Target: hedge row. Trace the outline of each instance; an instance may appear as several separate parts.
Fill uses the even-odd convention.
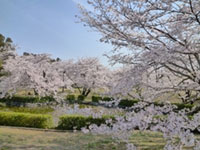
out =
[[[136,100],[133,100],[123,99],[119,102],[119,105],[117,105],[121,108],[131,107],[140,101]],[[176,103],[172,103],[172,104],[177,106],[177,110],[180,110],[185,108],[190,109],[191,109],[195,106],[192,104],[188,104]],[[157,106],[163,107],[164,105],[165,104],[161,103],[154,102],[154,105]]]
[[[108,116],[104,116],[101,118],[94,118],[91,116],[74,115],[63,115],[65,116],[61,116],[59,121],[57,129],[66,130],[72,130],[76,129],[79,130],[83,127],[87,127],[92,124],[95,124],[99,126],[102,124],[105,124],[107,119],[112,118],[112,119],[115,117]]]
[[[51,96],[47,96],[39,98],[40,97],[36,97],[20,96],[14,96],[10,98],[2,98],[1,97],[0,102],[7,103],[19,102],[20,103],[42,103],[55,101],[55,99]]]
[[[133,100],[123,99],[119,102],[118,107],[122,108],[131,107],[140,101],[136,100]]]
[[[53,126],[52,116],[48,115],[31,114],[27,113],[6,112],[0,112],[0,125],[7,126],[29,127],[36,128],[52,128]],[[56,129],[65,130],[75,130],[73,129],[79,130],[84,127],[88,128],[90,124],[95,124],[98,126],[102,125],[100,124],[105,124],[107,119],[112,119],[114,122],[115,120],[113,116],[104,116],[100,118],[93,118],[92,116],[72,115],[65,115],[60,117],[58,125],[56,128]],[[166,117],[164,116],[154,116],[157,117]]]
[[[6,112],[0,112],[0,125],[7,126],[29,127],[36,128],[52,128],[53,126],[52,116],[48,115],[31,114],[27,113]],[[112,118],[114,121],[114,117],[108,116],[104,116],[100,118],[93,118],[92,116],[72,115],[63,115],[65,116],[61,116],[59,122],[58,126],[55,128],[62,130],[72,130],[76,129],[79,130],[83,127],[87,127],[92,124],[95,124],[99,126],[106,123],[106,120]]]
[[[25,113],[7,112],[0,112],[0,125],[11,126],[25,127],[42,128],[51,128],[53,125],[52,116],[48,115],[33,114]]]
[[[187,104],[177,103],[172,103],[177,106],[177,110],[180,110],[186,108],[191,109],[196,105],[191,104]]]
[[[71,103],[79,102],[77,103],[84,101],[85,100],[85,96],[81,95],[79,95],[76,99],[75,95],[67,95],[66,99],[65,100]]]
[[[104,97],[96,96],[92,96],[92,102],[97,102],[98,104],[99,101],[103,101],[108,102],[114,100],[112,97]]]
[[[18,96],[14,96],[10,98],[4,98],[0,99],[0,103],[1,102],[9,104],[16,103],[16,102],[21,103],[42,103],[55,101],[55,99],[53,97],[49,96],[38,98],[40,97],[36,97]],[[121,108],[131,107],[135,104],[138,103],[138,100],[132,100],[124,99],[122,100],[121,100],[118,106]],[[72,103],[77,101],[78,103],[83,101],[85,98],[84,96],[80,95],[77,97],[77,100],[75,100],[75,96],[73,95],[68,95],[66,99],[68,101]],[[114,99],[110,97],[108,97],[92,96],[92,102],[98,103],[100,101],[111,101]],[[189,104],[173,103],[177,106],[177,110],[182,110],[180,109],[186,108],[193,109],[191,108],[195,105]],[[163,106],[164,104],[155,102],[154,104],[157,106]]]
[[[79,95],[76,99],[76,96],[74,95],[67,95],[66,100],[72,103],[78,101],[76,102],[81,102],[85,100],[85,96],[81,95]],[[104,97],[96,96],[92,96],[92,102],[94,102],[98,103],[100,101],[111,101],[114,99],[110,97]]]
[[[122,108],[131,107],[140,101],[136,99],[132,100],[128,99],[123,99],[119,102],[118,107]],[[112,97],[104,97],[96,96],[92,96],[92,102],[99,103],[99,101],[106,101],[104,102],[108,101],[107,102],[114,100],[113,99]],[[190,104],[174,103],[173,104],[177,106],[177,110],[180,110],[186,108],[192,109],[195,106],[191,104]],[[76,100],[75,95],[68,95],[66,99],[67,100],[71,102],[76,102]],[[154,105],[163,107],[164,105],[165,104],[155,102]],[[80,97],[82,96],[80,94],[78,97],[78,103],[79,102],[84,100],[84,98],[79,98]]]

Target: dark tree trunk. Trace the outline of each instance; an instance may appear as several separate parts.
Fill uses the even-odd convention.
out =
[[[83,88],[83,90],[81,94],[82,95],[86,97],[88,96],[91,91],[91,89],[89,88]]]

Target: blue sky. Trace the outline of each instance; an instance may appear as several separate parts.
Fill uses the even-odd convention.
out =
[[[74,22],[78,20],[74,16],[79,14],[78,7],[77,9],[76,3],[79,2],[83,5],[89,9],[89,8],[85,0],[0,0],[0,32],[7,37],[11,37],[15,44],[19,45],[18,51],[21,55],[24,51],[34,53],[47,53],[52,54],[53,57],[58,57],[64,59],[87,57],[92,56],[99,57],[102,63],[106,64],[107,60],[102,54],[111,50],[111,46],[99,42],[100,35],[83,26],[83,24]]]

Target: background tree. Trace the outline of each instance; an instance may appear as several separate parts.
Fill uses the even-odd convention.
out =
[[[8,73],[4,71],[3,64],[6,62],[4,61],[10,57],[14,57],[15,55],[16,49],[12,42],[12,39],[8,37],[9,38],[5,38],[1,33],[0,36],[0,77],[3,76],[7,75]]]
[[[144,100],[144,99],[141,92],[142,88],[140,85],[140,82],[142,79],[140,75],[138,75],[136,79],[133,75],[133,73],[138,73],[136,72],[132,72],[131,65],[127,65],[127,66],[120,67],[116,69],[112,70],[112,71],[109,77],[110,77],[108,81],[108,85],[107,85],[109,88],[109,94],[110,94],[114,96],[118,95],[119,96],[124,96],[128,97],[132,99],[137,99]],[[134,83],[134,87],[133,85]]]
[[[12,43],[13,42],[11,38],[7,37],[6,39],[1,33],[0,36],[0,47],[2,47],[6,45],[8,43]]]
[[[68,89],[73,90],[71,86],[73,84],[72,80],[70,80],[68,76],[70,74],[67,72],[70,72],[70,68],[72,68],[74,64],[74,61],[72,60],[62,60],[56,59],[56,60],[52,65],[52,67],[59,73],[59,77],[61,81],[62,79],[63,85],[61,88],[62,88],[62,92],[65,92],[65,89]]]
[[[78,61],[71,65],[69,67],[66,71],[66,76],[73,82],[72,87],[77,88],[81,95],[82,95],[85,97],[93,90],[99,89],[103,89],[106,90],[106,85],[105,87],[108,77],[107,75],[109,71],[106,67],[101,64],[97,58],[89,57],[91,58],[83,58],[78,60]]]
[[[10,57],[3,66],[5,70],[6,71],[10,73],[9,76],[6,76],[1,78],[2,83],[1,81],[0,89],[2,94],[1,96],[3,97],[8,94],[12,95],[16,93],[18,89],[32,89],[34,90],[36,95],[38,94],[41,96],[52,95],[56,95],[56,94],[63,83],[62,80],[60,80],[58,72],[52,67],[52,59],[46,54],[30,54],[28,55],[24,55],[20,56],[16,55],[15,57]]]

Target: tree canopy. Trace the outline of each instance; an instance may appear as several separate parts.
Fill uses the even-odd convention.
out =
[[[86,25],[101,33],[102,36],[100,41],[112,44],[114,49],[112,51],[113,53],[109,56],[110,60],[116,63],[121,63],[129,66],[132,71],[132,77],[138,80],[132,80],[132,87],[138,86],[138,82],[145,90],[145,94],[154,93],[153,96],[157,96],[161,93],[173,91],[176,92],[185,91],[183,92],[193,91],[197,94],[195,98],[199,97],[200,85],[199,71],[200,65],[200,44],[199,42],[200,38],[199,34],[200,30],[200,4],[199,0],[145,0],[96,0],[92,1],[88,0],[88,4],[94,9],[90,11],[81,6],[80,7],[82,14],[79,18]],[[140,80],[138,76],[143,77],[144,78]],[[151,90],[151,93],[146,91]]]

